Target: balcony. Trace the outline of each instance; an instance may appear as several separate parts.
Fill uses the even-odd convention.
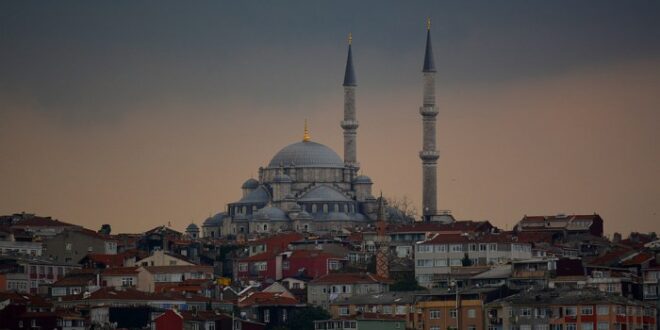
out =
[[[544,278],[547,276],[547,272],[542,270],[518,270],[513,272],[512,277],[515,278]]]

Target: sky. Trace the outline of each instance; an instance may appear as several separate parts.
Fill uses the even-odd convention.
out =
[[[363,173],[374,180],[374,192],[396,199],[409,198],[420,210],[421,190],[421,119],[422,67],[426,17],[432,18],[432,38],[437,71],[439,208],[451,210],[457,219],[487,221],[509,230],[525,215],[600,214],[605,221],[605,233],[660,230],[660,1],[469,1],[195,1],[111,1],[0,1],[0,214],[35,213],[96,229],[109,222],[115,232],[139,232],[170,222],[177,230],[225,209],[227,203],[240,199],[242,182],[257,173],[281,147],[301,140],[304,120],[308,119],[312,140],[328,145],[342,156],[343,77],[349,31],[353,36],[353,58],[357,77],[358,157]]]

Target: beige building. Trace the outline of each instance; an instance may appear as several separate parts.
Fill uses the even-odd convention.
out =
[[[135,262],[135,266],[169,266],[190,265],[194,265],[194,263],[186,259],[182,256],[178,256],[174,254],[169,253],[162,250],[155,250],[151,256],[141,259]]]
[[[161,286],[164,286],[178,283],[182,283],[187,280],[213,279],[213,266],[185,265],[181,265],[179,266],[142,266],[138,268],[138,279],[137,286],[138,290],[148,292],[157,292]]]

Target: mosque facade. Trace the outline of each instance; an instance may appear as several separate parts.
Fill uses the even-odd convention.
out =
[[[202,236],[207,237],[233,236],[260,233],[272,233],[281,231],[316,232],[338,231],[344,228],[366,227],[373,224],[377,217],[379,200],[372,195],[372,181],[368,176],[358,174],[359,164],[357,157],[357,132],[359,125],[357,120],[356,97],[357,82],[352,57],[352,39],[349,34],[348,52],[343,84],[344,94],[344,119],[340,124],[344,137],[344,155],[343,159],[333,149],[311,140],[306,124],[303,140],[284,147],[273,156],[267,166],[260,168],[258,178],[250,178],[242,184],[242,197],[238,200],[228,204],[226,210],[206,219],[202,226]],[[437,157],[434,152],[435,136],[430,146],[428,134],[435,133],[435,113],[429,114],[435,110],[435,104],[430,102],[426,92],[430,86],[428,72],[430,56],[430,36],[428,34],[424,68],[425,80],[424,125],[425,141],[422,156],[424,172],[424,201],[433,205],[423,205],[425,217],[435,211],[435,172],[435,161]],[[429,126],[433,115],[433,127]]]

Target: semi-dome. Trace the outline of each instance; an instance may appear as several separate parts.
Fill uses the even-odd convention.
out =
[[[256,189],[259,185],[259,181],[253,178],[250,178],[244,182],[241,188],[244,189]]]
[[[300,198],[299,201],[304,202],[347,202],[352,201],[340,192],[328,186],[324,185],[320,185],[312,189]]]
[[[222,213],[215,214],[215,215],[206,219],[203,224],[203,227],[218,226],[222,223],[223,220],[227,217],[227,213],[226,212],[222,212]]]
[[[286,220],[288,219],[284,211],[276,207],[265,207],[259,210],[258,210],[254,217],[259,220]]]
[[[272,168],[282,166],[313,167],[343,167],[344,163],[340,157],[330,148],[322,144],[310,141],[302,141],[287,146],[282,149],[273,157],[268,166]]]
[[[270,202],[270,195],[267,189],[262,185],[258,186],[258,187],[241,199],[240,199],[238,203],[246,204],[264,204]]]
[[[365,175],[360,175],[356,177],[355,177],[353,181],[354,184],[372,184],[372,182],[371,178]]]

